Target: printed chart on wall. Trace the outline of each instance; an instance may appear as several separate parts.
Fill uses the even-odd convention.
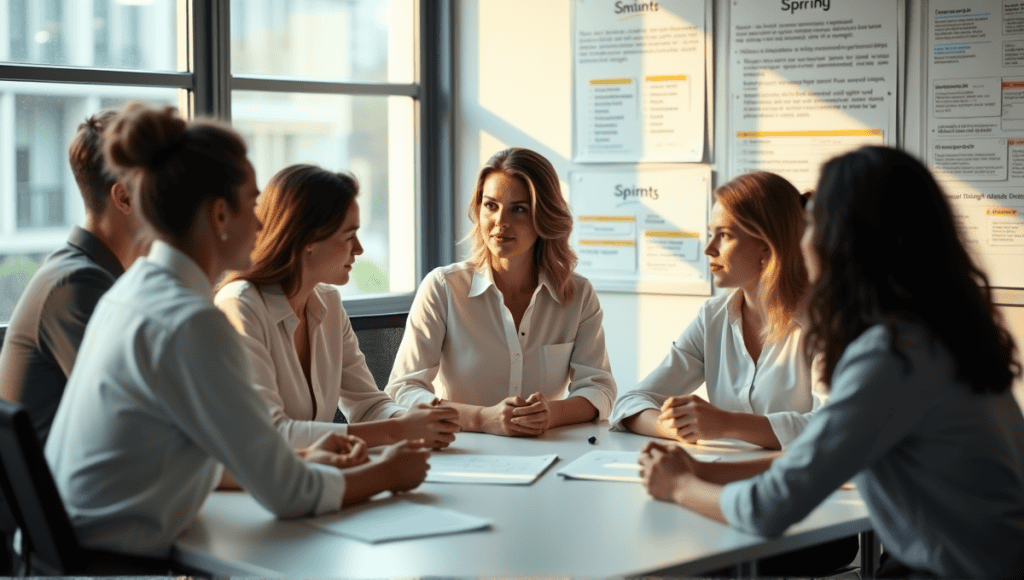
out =
[[[703,157],[706,91],[706,53],[705,0],[574,0],[574,160],[578,162],[700,162]]]
[[[898,3],[891,0],[734,0],[730,2],[729,107],[729,174],[733,176],[757,170],[771,171],[787,178],[801,191],[815,188],[822,163],[835,155],[868,144],[883,144],[896,142],[898,58],[902,32]]]
[[[1024,119],[1024,0],[933,1],[928,6],[928,65],[927,150],[928,160],[949,198],[959,219],[962,231],[975,249],[994,286],[1024,289]]]
[[[706,237],[708,200],[710,196],[711,172],[708,166],[694,166],[620,171],[578,171],[570,173],[570,196],[574,215],[573,244],[578,256],[577,270],[591,281],[596,289],[604,291],[673,294],[710,295],[711,286],[706,257],[703,252]]]

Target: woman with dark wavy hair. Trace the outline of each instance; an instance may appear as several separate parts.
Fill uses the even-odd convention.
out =
[[[509,148],[494,155],[481,170],[468,213],[475,227],[467,238],[473,241],[472,259],[434,270],[423,281],[414,301],[387,391],[399,403],[409,407],[441,397],[447,405],[458,409],[461,429],[514,436],[536,436],[555,426],[605,418],[617,394],[605,347],[600,305],[591,283],[573,271],[577,259],[568,242],[573,220],[561,191],[557,174],[547,159],[530,149]]]
[[[271,178],[261,197],[255,213],[264,225],[256,240],[249,270],[233,273],[214,300],[240,334],[252,369],[255,387],[267,402],[276,428],[295,446],[304,446],[328,433],[343,433],[361,438],[370,446],[421,439],[432,448],[446,447],[455,439],[454,410],[428,404],[408,411],[378,389],[359,346],[337,287],[348,283],[355,258],[364,252],[359,239],[358,184],[353,176],[299,163],[285,168]],[[335,411],[340,408],[350,424],[334,423]]]
[[[824,375],[832,396],[781,457],[738,463],[699,463],[681,450],[650,443],[644,451],[640,466],[648,491],[658,499],[670,500],[748,532],[774,536],[800,520],[842,483],[853,477],[888,556],[880,574],[952,577],[1021,577],[1024,572],[1024,419],[1010,388],[1020,369],[1014,344],[991,300],[987,278],[964,247],[946,197],[926,168],[906,153],[885,147],[866,147],[826,162],[809,214],[810,224],[801,245],[812,283],[806,351],[824,353]]]

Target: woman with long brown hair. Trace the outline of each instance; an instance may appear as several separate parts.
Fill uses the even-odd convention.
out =
[[[555,426],[605,418],[614,400],[616,389],[605,348],[601,308],[591,283],[574,272],[576,257],[568,244],[573,220],[561,192],[557,174],[547,159],[530,149],[510,148],[493,155],[480,172],[469,210],[473,254],[470,260],[434,270],[425,278],[416,295],[387,390],[400,404],[410,407],[439,398],[458,411],[458,424],[465,430],[515,436],[536,436]]]
[[[426,403],[407,412],[376,387],[346,313],[338,287],[348,283],[353,262],[363,251],[358,236],[359,223],[358,184],[353,176],[310,165],[293,165],[278,172],[268,183],[257,207],[257,215],[264,225],[253,248],[251,269],[232,274],[214,300],[242,337],[257,389],[267,402],[275,425],[294,446],[304,446],[328,433],[345,433],[361,438],[371,446],[421,438],[432,448],[447,447],[457,431],[454,410]],[[350,424],[333,423],[336,410],[340,408]]]
[[[716,286],[735,290],[710,298],[672,346],[666,358],[636,389],[623,394],[615,405],[610,421],[613,428],[623,428],[642,434],[691,442],[727,437],[751,442],[766,448],[779,449],[796,437],[822,398],[812,391],[812,368],[800,353],[802,327],[793,317],[807,284],[807,274],[798,250],[803,224],[800,194],[785,178],[764,171],[741,175],[716,189],[709,228],[709,238],[705,250]],[[706,383],[709,401],[692,394],[702,383]]]

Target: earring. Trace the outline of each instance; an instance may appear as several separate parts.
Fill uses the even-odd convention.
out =
[[[221,240],[223,241],[227,241],[228,237],[228,234],[226,233],[222,233],[221,236]]]

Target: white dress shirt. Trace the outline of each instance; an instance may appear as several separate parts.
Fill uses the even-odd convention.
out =
[[[919,325],[899,322],[897,352],[890,346],[891,332],[880,324],[867,330],[846,348],[835,369],[829,402],[818,411],[784,454],[759,476],[725,485],[719,504],[728,523],[750,533],[777,535],[802,518],[851,476],[867,506],[872,526],[888,553],[906,565],[933,572],[941,577],[992,578],[1019,576],[1024,555],[1024,418],[1011,392],[1000,394],[976,394],[955,378],[956,366],[947,349]]]
[[[307,304],[311,384],[306,378],[294,346],[294,334],[299,321],[279,286],[261,288],[240,279],[225,285],[216,295],[215,302],[238,332],[246,352],[256,389],[267,402],[274,425],[294,447],[308,446],[325,433],[348,431],[346,425],[333,423],[336,409],[340,408],[350,423],[384,419],[405,410],[378,389],[365,361],[336,287],[322,284],[315,288]]]
[[[87,547],[167,558],[174,540],[190,523],[219,479],[222,465],[267,509],[280,516],[299,516],[339,509],[344,491],[344,475],[334,467],[309,464],[295,454],[271,423],[265,403],[251,387],[246,358],[233,328],[214,305],[209,280],[189,256],[157,240],[146,258],[139,259],[101,299],[88,327],[44,451],[80,543]]]
[[[757,361],[752,359],[744,343],[741,317],[742,291],[712,297],[704,303],[695,318],[673,344],[666,358],[634,390],[623,394],[615,404],[610,420],[612,429],[623,430],[622,420],[648,409],[658,409],[668,397],[691,394],[704,382],[707,386],[709,403],[726,411],[761,415],[766,417],[783,448],[800,433],[812,412],[820,407],[828,397],[803,355],[801,342],[802,330],[794,320],[784,340],[766,342]]]
[[[513,319],[493,281],[490,268],[478,273],[471,264],[464,262],[433,270],[422,282],[412,305],[405,332],[386,391],[400,404],[407,407],[430,402],[436,395],[455,402],[491,407],[509,396],[527,397],[537,391],[552,399],[574,396],[585,397],[598,411],[598,420],[606,417],[615,398],[616,386],[610,370],[602,325],[603,314],[592,286],[584,277],[572,273],[575,294],[570,302],[562,304],[544,273],[540,273],[537,286],[517,332]]]

